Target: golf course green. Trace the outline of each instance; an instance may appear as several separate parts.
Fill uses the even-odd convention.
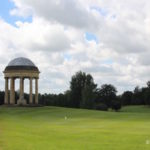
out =
[[[36,108],[22,107],[12,107],[0,106],[0,150],[150,150],[150,108],[146,106],[134,106],[126,107],[122,108],[120,112],[116,112],[108,111],[109,112],[80,109],[76,109],[56,107],[40,107]]]

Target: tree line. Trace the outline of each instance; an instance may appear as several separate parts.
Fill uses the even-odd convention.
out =
[[[92,76],[93,75],[87,74],[84,72],[79,71],[76,74],[72,76],[70,83],[70,89],[60,94],[47,94],[39,95],[39,100],[41,104],[48,105],[59,106],[75,108],[95,109],[100,110],[105,110],[105,111],[111,108],[117,111],[118,110],[121,108],[121,102],[117,95],[116,96],[117,91],[115,87],[113,85],[109,84],[105,84],[100,87],[102,88],[98,88],[96,83],[94,83],[94,80]]]
[[[59,106],[63,107],[80,108],[91,109],[104,110],[106,111],[111,108],[112,109],[116,111],[117,111],[122,107],[120,106],[133,105],[150,105],[150,81],[147,82],[147,86],[145,87],[139,88],[138,86],[132,91],[126,91],[122,94],[121,95],[117,95],[117,89],[114,85],[110,84],[103,84],[99,89],[92,76],[92,75],[80,71],[73,75],[70,82],[70,88],[66,91],[64,93],[56,94],[46,94],[48,93],[43,94],[39,94],[39,103],[43,105],[52,106]],[[4,93],[2,90],[0,93],[0,104],[4,104]],[[29,99],[29,95],[25,93],[24,97],[28,100]],[[18,98],[17,94],[16,93],[16,102]]]

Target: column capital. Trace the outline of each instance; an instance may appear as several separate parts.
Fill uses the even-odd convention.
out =
[[[13,80],[13,83],[16,79],[16,77],[10,77],[9,79]]]

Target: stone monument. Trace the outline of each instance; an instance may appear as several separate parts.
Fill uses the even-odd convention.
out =
[[[21,57],[17,58],[16,58],[9,62],[8,67],[7,65],[4,71],[5,85],[5,98],[4,103],[10,105],[16,105],[14,104],[23,105],[27,105],[27,100],[24,99],[24,79],[29,79],[30,86],[29,91],[29,104],[34,105],[38,104],[38,84],[39,74],[40,72],[38,68],[32,61],[27,58]],[[19,78],[20,80],[20,86],[19,99],[17,100],[17,104],[15,101],[15,79],[16,79]],[[35,80],[35,100],[33,100],[33,80]],[[10,82],[10,90],[9,87],[9,80]]]

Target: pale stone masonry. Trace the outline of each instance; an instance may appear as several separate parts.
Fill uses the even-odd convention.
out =
[[[32,76],[30,79],[30,89],[29,93],[30,91],[29,99],[29,103],[32,104],[33,102],[32,87]]]
[[[13,104],[25,105],[27,104],[27,100],[24,99],[24,79],[29,79],[29,85],[30,83],[29,90],[29,104],[38,104],[38,85],[39,73],[40,73],[38,68],[34,65],[32,61],[28,59],[23,57],[19,57],[11,61],[5,69],[4,71],[5,83],[5,98],[4,103],[6,104],[15,105]],[[15,101],[15,79],[19,79],[18,78],[20,79],[19,98],[16,103]],[[35,99],[33,102],[33,80],[35,80]],[[10,82],[10,92],[9,91],[9,80]],[[9,92],[10,94],[9,96]]]
[[[5,78],[5,98],[4,103],[7,104],[8,104],[8,83],[9,85],[8,80],[9,82],[8,78]]]
[[[15,102],[15,94],[14,85],[15,87],[14,83],[14,79],[15,78],[11,77],[11,82],[10,95],[10,104],[14,104]]]
[[[38,93],[38,79],[36,77],[35,82],[35,93]],[[38,104],[38,94],[35,94],[35,103]]]

